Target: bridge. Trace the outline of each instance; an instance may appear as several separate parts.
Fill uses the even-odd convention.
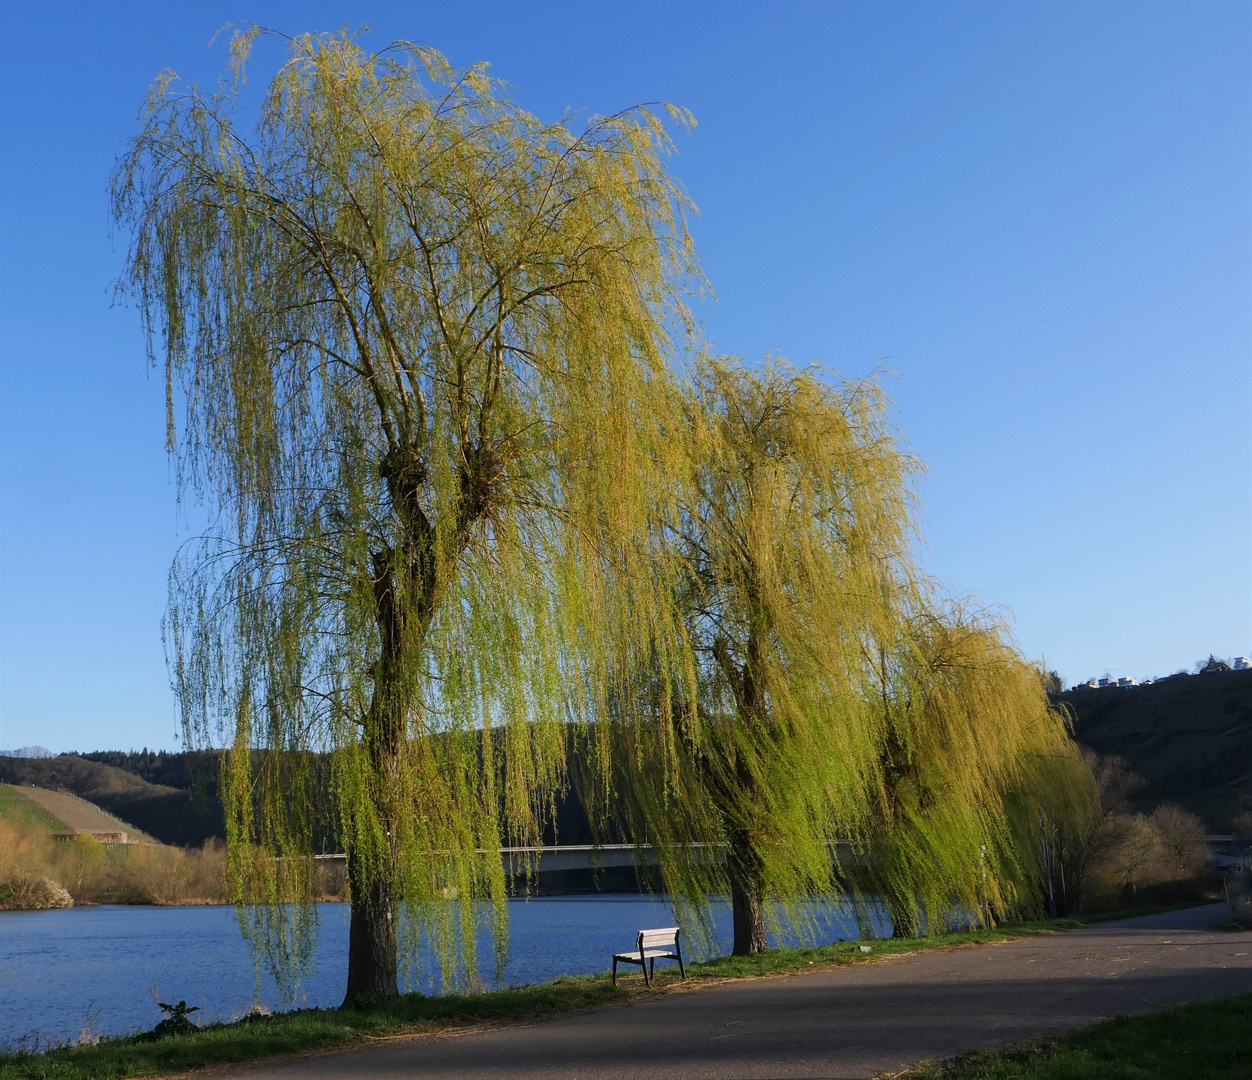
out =
[[[508,847],[499,849],[507,874],[512,875],[577,870],[597,870],[642,865],[656,865],[658,861],[652,845],[615,844],[589,845],[555,845],[544,847]],[[699,844],[694,846],[706,850],[708,859],[722,861],[725,857],[725,844]],[[316,860],[345,861],[347,857],[343,852],[313,856]],[[847,841],[835,841],[830,847],[841,849],[845,858],[852,854]],[[487,849],[480,849],[479,854],[485,854]]]

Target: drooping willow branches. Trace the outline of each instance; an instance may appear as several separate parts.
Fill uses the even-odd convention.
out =
[[[501,844],[535,844],[566,776],[570,726],[579,730],[578,778],[595,811],[657,849],[665,885],[698,922],[715,892],[732,893],[737,952],[763,948],[771,901],[793,908],[815,892],[886,898],[899,925],[929,926],[964,908],[980,919],[1019,901],[1037,876],[1025,832],[1050,782],[1081,789],[1064,730],[1000,627],[937,603],[911,563],[910,459],[887,422],[886,401],[875,381],[835,385],[777,362],[756,373],[729,361],[701,360],[680,381],[673,368],[693,329],[683,296],[701,284],[685,222],[690,204],[664,168],[670,144],[660,116],[644,108],[589,121],[580,132],[527,115],[481,67],[457,72],[434,50],[401,43],[370,55],[347,35],[299,36],[252,111],[241,80],[257,30],[233,40],[234,81],[208,93],[163,74],[113,178],[114,213],[133,233],[123,287],[139,300],[152,359],[167,372],[170,442],[182,486],[207,504],[213,527],[174,564],[167,628],[171,661],[190,744],[224,744],[230,880],[245,929],[281,980],[307,958],[316,837],[334,835],[347,851],[352,904],[347,994],[397,992],[399,970],[429,940],[448,986],[473,971],[480,919],[490,923],[498,956],[508,943]]]
[[[675,654],[683,631],[635,543],[674,488],[676,449],[666,430],[674,391],[666,357],[688,326],[683,290],[698,283],[685,217],[689,203],[663,169],[669,142],[660,118],[646,108],[589,121],[583,131],[542,123],[517,107],[481,67],[457,72],[434,50],[400,43],[372,56],[345,35],[297,36],[254,113],[240,107],[243,71],[257,31],[233,40],[234,83],[208,94],[163,74],[112,181],[116,217],[134,231],[124,284],[139,300],[154,360],[162,359],[168,377],[170,442],[182,479],[214,512],[215,527],[173,570],[168,637],[185,726],[194,744],[225,738],[231,881],[258,943],[278,944],[277,972],[308,935],[277,901],[309,899],[311,821],[328,810],[348,853],[353,904],[348,992],[396,992],[397,958],[427,933],[448,976],[474,963],[476,897],[492,898],[497,947],[505,946],[500,842],[533,843],[563,773],[564,721],[594,715],[638,650]],[[334,807],[313,806],[305,767],[312,751],[332,754]]]
[[[694,724],[676,732],[664,718],[684,711],[650,706],[677,690],[643,680],[601,740],[600,755],[612,762],[613,780],[596,803],[605,819],[615,816],[658,852],[662,881],[695,922],[707,924],[709,897],[731,894],[735,953],[764,949],[770,914],[803,924],[806,899],[841,894],[865,908],[886,905],[900,934],[963,919],[982,920],[1034,902],[1038,846],[1025,823],[1048,801],[1057,814],[1082,801],[1086,780],[1062,717],[1051,711],[1036,671],[1019,656],[1000,624],[940,601],[912,564],[909,480],[916,466],[887,424],[885,399],[876,381],[834,385],[775,361],[754,372],[732,362],[708,360],[696,371],[687,401],[688,481],[659,544],[676,566],[677,604],[684,613],[697,676]]]

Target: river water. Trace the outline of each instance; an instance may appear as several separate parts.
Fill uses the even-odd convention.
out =
[[[96,907],[37,912],[0,912],[0,1046],[37,1048],[90,1035],[113,1035],[149,1029],[162,1017],[155,1000],[200,1006],[195,1020],[228,1020],[245,1015],[258,1005],[273,1010],[282,1004],[278,989],[268,977],[262,979],[259,997],[251,954],[240,932],[232,907]],[[486,940],[479,949],[485,985],[515,986],[549,981],[563,974],[588,974],[608,970],[613,952],[629,949],[639,928],[674,925],[674,915],[663,897],[602,895],[509,900],[510,949],[499,980],[494,979],[492,952]],[[318,905],[318,943],[312,971],[296,992],[294,1007],[331,1006],[341,1002],[346,974],[348,904]],[[819,910],[817,941],[857,938],[855,921],[844,910],[831,906]],[[718,954],[730,951],[730,917],[728,904],[713,910]],[[419,982],[414,988],[438,992],[439,985]]]

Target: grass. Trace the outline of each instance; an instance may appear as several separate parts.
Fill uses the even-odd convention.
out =
[[[1252,993],[1228,998],[1195,1002],[1155,1013],[1115,1017],[1063,1035],[1041,1036],[992,1051],[984,1051],[896,1074],[909,1080],[1246,1080],[1252,1072]]]
[[[25,827],[32,827],[53,832],[64,832],[71,831],[67,825],[45,808],[23,794],[20,788],[12,785],[0,784],[0,820],[6,820],[19,829]]]
[[[208,1026],[191,1035],[148,1041],[142,1035],[104,1039],[95,1044],[0,1052],[0,1080],[119,1080],[126,1077],[160,1076],[205,1066],[247,1062],[274,1056],[326,1049],[383,1038],[537,1020],[585,1012],[661,992],[681,992],[723,980],[777,975],[872,960],[876,956],[935,948],[992,943],[1075,928],[1118,914],[1091,918],[1028,922],[987,929],[964,930],[934,937],[847,942],[807,948],[780,948],[750,957],[723,957],[687,964],[688,980],[681,983],[675,966],[657,972],[654,990],[645,990],[641,975],[620,974],[617,988],[607,974],[560,978],[553,983],[465,995],[429,997],[417,993],[372,1003],[363,1008],[306,1009],[264,1016],[254,1015],[235,1023]]]

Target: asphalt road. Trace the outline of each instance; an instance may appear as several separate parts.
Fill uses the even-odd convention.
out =
[[[1148,1010],[1203,997],[1252,991],[1252,934],[1221,932],[1228,909],[1216,905],[999,944],[940,949],[798,975],[728,982],[690,992],[660,994],[653,1000],[547,1022],[457,1035],[414,1037],[230,1071],[238,1080],[397,1080],[401,1078],[455,1080],[650,1080],[654,1078],[869,1078],[928,1060],[1014,1040],[1036,1033],[1080,1026],[1102,1017]]]

